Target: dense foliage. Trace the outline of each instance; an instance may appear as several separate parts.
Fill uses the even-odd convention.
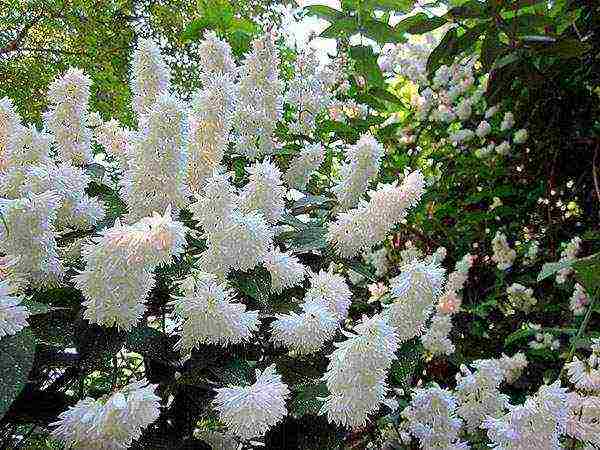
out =
[[[209,0],[198,2],[7,2],[1,7],[0,76],[0,353],[0,440],[2,448],[208,448],[327,449],[600,448],[600,174],[600,5],[593,1],[489,0],[418,2],[411,0],[342,0],[339,8],[313,4],[300,11],[328,22],[320,37],[336,39],[338,54],[323,66],[311,50],[290,49],[276,32],[279,8],[266,4]]]

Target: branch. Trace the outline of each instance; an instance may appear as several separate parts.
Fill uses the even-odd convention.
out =
[[[0,55],[7,54],[17,50],[19,50],[19,46],[24,39],[27,35],[30,29],[38,23],[45,15],[42,13],[31,21],[31,22],[25,25],[17,35],[14,40],[9,43],[6,47],[0,49]]]

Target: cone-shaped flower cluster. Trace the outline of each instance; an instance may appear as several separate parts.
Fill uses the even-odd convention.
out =
[[[68,162],[77,165],[82,165],[92,161],[91,143],[92,131],[87,127],[88,109],[88,102],[90,94],[91,79],[79,69],[71,68],[64,74],[49,85],[48,100],[50,104],[50,110],[44,114],[45,127],[53,134],[57,147],[59,159],[64,162]]]
[[[0,199],[0,213],[4,219],[0,223],[0,251],[16,260],[12,269],[18,276],[28,280],[35,285],[42,285],[59,281],[63,273],[63,268],[58,256],[54,224],[57,212],[60,206],[60,197],[51,191],[12,200]]]
[[[563,448],[558,440],[565,431],[569,412],[568,395],[565,388],[562,388],[559,380],[551,385],[543,385],[534,396],[527,398],[523,405],[510,407],[510,412],[499,418],[489,418],[484,421],[482,428],[487,429],[488,436],[494,445],[493,448],[500,450],[524,450],[532,448],[532,443],[543,443],[543,447],[538,447],[550,450],[558,450]]]
[[[428,262],[415,259],[407,262],[402,268],[402,273],[390,281],[390,290],[394,301],[386,311],[390,324],[395,327],[401,342],[406,341],[422,334],[427,320],[432,312],[434,302],[438,298],[444,279],[444,271],[435,260]]]
[[[374,180],[378,173],[382,158],[385,152],[383,146],[370,134],[363,134],[355,145],[349,147],[346,153],[349,161],[343,165],[341,169],[341,181],[332,189],[338,199],[341,208],[344,210],[357,206],[363,195],[367,190],[370,183]]]
[[[289,187],[299,190],[304,190],[312,174],[318,170],[325,158],[325,149],[321,144],[317,143],[313,144],[309,144],[302,148],[299,154],[293,158],[288,169],[284,175],[284,178]]]
[[[281,252],[278,248],[274,247],[261,261],[271,276],[271,292],[276,293],[280,293],[284,290],[301,284],[306,276],[307,268],[301,264],[297,257],[288,252]]]
[[[240,209],[245,212],[254,211],[260,212],[269,224],[275,224],[284,213],[285,205],[284,199],[286,191],[281,178],[282,175],[277,166],[268,159],[263,160],[265,161],[255,163],[247,169],[249,176],[249,180],[241,192],[240,197]]]
[[[456,414],[457,400],[451,392],[435,385],[426,389],[416,389],[411,402],[402,413],[402,416],[408,420],[408,426],[411,434],[418,438],[423,449],[445,449],[450,450],[469,449],[468,445],[459,441],[459,432],[462,426],[462,421]]]
[[[187,351],[205,344],[227,345],[240,343],[249,340],[253,332],[256,331],[259,323],[257,311],[246,311],[246,306],[241,303],[233,302],[234,292],[224,283],[219,282],[214,276],[207,274],[192,274],[181,284],[185,294],[173,302],[175,314],[183,320],[181,339],[176,346]]]
[[[328,228],[327,239],[336,249],[339,254],[344,257],[352,257],[357,255],[362,251],[369,250],[383,240],[394,225],[400,222],[406,217],[408,209],[416,205],[424,191],[424,179],[419,171],[412,173],[405,178],[401,186],[391,185],[382,185],[375,191],[370,191],[370,202],[363,202],[356,208],[339,214],[336,221],[330,224]]]
[[[274,149],[273,135],[277,121],[283,116],[283,84],[279,77],[279,55],[275,42],[275,36],[268,33],[252,41],[252,51],[246,57],[244,63],[240,68],[240,80],[238,86],[239,93],[236,110],[234,116],[234,132],[237,152],[250,158],[255,158],[263,155],[272,153]]]
[[[325,399],[321,412],[326,413],[330,422],[347,427],[354,428],[365,426],[369,415],[377,410],[385,398],[387,392],[386,377],[398,347],[398,339],[393,329],[382,316],[376,315],[371,318],[365,318],[355,328],[355,333],[344,332],[348,339],[340,343],[335,344],[337,348],[329,357],[330,361],[324,379],[330,394]]]
[[[187,202],[188,191],[185,183],[186,177],[188,127],[186,107],[179,100],[168,94],[160,94],[147,111],[143,127],[132,144],[129,169],[124,175],[122,182],[122,194],[129,210],[128,222],[134,222],[157,211],[162,211],[170,205],[175,215]]]
[[[146,114],[148,111],[157,100],[159,95],[167,91],[170,86],[170,73],[158,46],[155,42],[149,39],[139,39],[131,63],[132,69],[131,90],[133,94],[132,105],[134,111],[140,116]]]
[[[56,427],[52,433],[53,437],[67,445],[69,449],[90,450],[120,450],[129,448],[133,440],[139,438],[146,427],[157,419],[160,413],[159,408],[160,398],[153,393],[157,385],[148,385],[144,379],[130,384],[105,399],[94,400],[88,397],[80,401],[75,405],[59,415],[59,421],[51,424]]]
[[[217,389],[217,394],[213,402],[221,420],[225,423],[230,431],[244,440],[257,437],[262,437],[270,428],[278,423],[288,414],[285,403],[290,394],[288,387],[283,383],[274,365],[268,367],[263,371],[257,373],[257,381],[251,386],[240,386]]]
[[[183,224],[172,219],[168,209],[163,216],[155,213],[152,217],[147,217],[132,225],[123,225],[117,221],[113,227],[103,231],[95,244],[85,246],[82,252],[87,266],[83,272],[74,277],[76,287],[82,291],[86,300],[83,304],[85,308],[84,317],[91,322],[106,326],[114,326],[127,330],[136,325],[144,313],[144,302],[154,283],[153,271],[157,266],[170,262],[172,257],[182,253],[185,240],[185,230]]]

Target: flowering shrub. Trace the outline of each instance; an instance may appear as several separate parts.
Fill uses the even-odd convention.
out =
[[[33,433],[49,448],[97,449],[148,448],[254,448],[519,449],[600,448],[600,357],[597,220],[582,217],[597,212],[600,198],[594,166],[595,197],[565,209],[553,197],[546,216],[536,205],[546,203],[538,184],[519,177],[537,156],[541,135],[515,95],[500,99],[496,92],[501,65],[481,48],[466,45],[483,34],[486,14],[505,20],[501,4],[470,2],[438,17],[416,11],[391,27],[388,1],[365,9],[310,7],[305,10],[332,22],[323,35],[339,39],[340,55],[323,66],[309,48],[291,55],[275,32],[257,34],[241,58],[219,34],[207,30],[198,44],[198,75],[202,88],[181,98],[157,42],[140,38],[131,55],[131,108],[136,120],[127,124],[90,110],[91,80],[81,69],[71,68],[48,86],[48,109],[41,128],[23,123],[10,98],[0,99],[0,333],[2,392],[0,403],[5,445],[11,448]],[[350,45],[348,37],[358,31],[382,45]],[[549,196],[556,197],[559,174],[553,172]]]

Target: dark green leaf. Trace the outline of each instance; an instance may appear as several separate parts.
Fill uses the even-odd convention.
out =
[[[386,23],[373,19],[369,19],[364,21],[362,30],[364,35],[369,38],[374,40],[380,44],[384,44],[390,42],[396,43],[405,41],[406,39],[392,27]]]
[[[436,29],[447,23],[446,19],[439,17],[431,17],[424,13],[419,13],[402,20],[394,28],[394,30],[399,33],[407,32],[411,34],[422,34]]]
[[[311,5],[304,8],[303,10],[303,14],[315,16],[326,20],[330,22],[334,22],[339,19],[344,18],[344,13],[328,6],[322,5]]]
[[[327,230],[322,227],[317,227],[311,226],[303,229],[298,232],[293,239],[292,244],[292,250],[296,253],[307,253],[313,250],[322,249],[328,245],[325,236]]]
[[[14,335],[6,336],[0,339],[0,418],[3,416],[13,401],[21,391],[26,382],[33,363],[36,342],[34,337],[30,330],[27,328]]]
[[[320,37],[325,38],[330,38],[334,39],[351,35],[359,31],[359,25],[357,19],[354,17],[343,17],[345,18],[338,19],[334,22],[320,34]]]
[[[457,41],[458,37],[456,29],[452,29],[447,32],[438,45],[430,54],[427,63],[427,72],[430,76],[434,75],[438,68],[447,63],[450,55],[452,53]]]
[[[172,359],[174,355],[171,349],[172,343],[167,335],[156,329],[143,325],[139,325],[127,333],[126,339],[124,344],[127,349],[153,359],[164,361],[168,361]]]
[[[355,60],[355,67],[359,74],[363,75],[369,83],[369,84],[377,86],[383,86],[384,82],[384,78],[377,61],[377,57],[370,46],[354,46],[349,49],[350,56]]]

